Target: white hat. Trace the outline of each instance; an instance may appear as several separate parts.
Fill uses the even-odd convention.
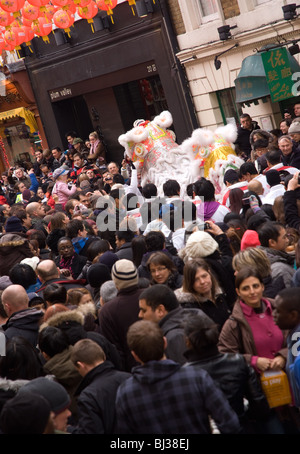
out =
[[[22,264],[26,264],[32,267],[35,272],[37,266],[40,261],[41,260],[37,257],[35,256],[31,258],[26,258],[21,261],[20,263]]]
[[[207,257],[215,252],[218,248],[218,244],[212,236],[208,232],[202,231],[197,231],[192,233],[188,239],[185,247],[181,250],[179,254],[182,259],[185,260],[199,258],[203,258]]]

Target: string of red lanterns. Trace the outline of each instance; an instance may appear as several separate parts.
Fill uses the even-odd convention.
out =
[[[3,50],[12,51],[21,49],[21,44],[26,44],[30,49],[31,40],[35,37],[41,37],[45,43],[49,43],[49,36],[53,29],[53,25],[63,30],[70,36],[70,29],[74,24],[76,12],[79,17],[88,21],[91,25],[93,33],[93,18],[97,15],[99,11],[105,11],[113,23],[113,10],[118,5],[118,0],[18,0],[0,0],[0,52]],[[128,3],[132,10],[133,14],[135,14],[134,10],[135,0],[127,0]]]

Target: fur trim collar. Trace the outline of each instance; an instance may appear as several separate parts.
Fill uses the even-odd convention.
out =
[[[50,317],[47,321],[41,324],[39,331],[42,331],[45,327],[50,326],[56,326],[56,327],[65,322],[71,321],[76,322],[82,325],[84,325],[85,316],[91,313],[94,315],[96,314],[96,308],[94,303],[87,303],[65,312],[59,312]]]

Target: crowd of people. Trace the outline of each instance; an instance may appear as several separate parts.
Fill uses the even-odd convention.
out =
[[[245,160],[239,169],[227,169],[224,175],[224,192],[217,195],[210,179],[202,177],[187,186],[184,194],[176,179],[165,180],[161,195],[153,183],[140,185],[139,176],[133,162],[126,158],[119,163],[108,161],[103,144],[94,131],[86,142],[71,131],[67,133],[68,149],[36,150],[34,162],[8,168],[1,176],[0,211],[0,359],[0,433],[79,434],[287,434],[300,432],[300,361],[298,347],[300,332],[300,301],[297,295],[300,285],[300,118],[295,105],[295,118],[284,118],[276,131],[261,130],[246,113],[242,115],[236,143],[236,153]],[[263,377],[285,372],[289,384],[290,401],[273,405],[262,384]]]

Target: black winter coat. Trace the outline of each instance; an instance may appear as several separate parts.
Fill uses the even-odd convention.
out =
[[[29,308],[13,313],[2,327],[2,328],[7,339],[10,339],[16,336],[21,336],[25,338],[30,342],[33,347],[36,347],[38,343],[38,337],[40,322],[43,316],[44,312],[35,308]]]
[[[242,424],[245,423],[248,418],[261,421],[267,419],[270,415],[270,409],[267,401],[257,377],[256,373],[252,367],[246,363],[245,359],[241,354],[225,353],[219,353],[216,346],[208,349],[201,355],[190,350],[184,353],[189,362],[184,366],[186,367],[190,365],[205,369],[222,390],[227,398],[231,406],[237,414]],[[243,398],[246,398],[249,402],[249,411],[246,415]]]
[[[124,381],[132,375],[129,373],[116,370],[110,361],[105,361],[90,371],[83,379],[75,393],[77,399],[78,421],[76,427],[70,427],[69,432],[77,434],[110,434],[114,433],[115,423],[115,400],[118,387]]]

